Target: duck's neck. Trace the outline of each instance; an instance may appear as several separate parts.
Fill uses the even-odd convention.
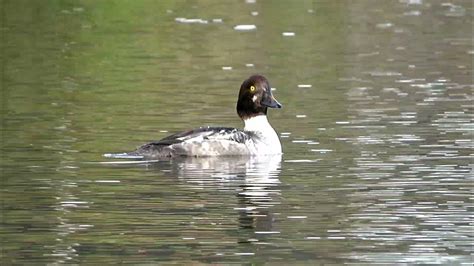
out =
[[[267,115],[257,115],[259,116],[254,116],[243,120],[245,124],[244,129],[244,130],[249,131],[255,131],[262,132],[270,130],[274,131],[267,119]]]
[[[259,115],[244,119],[245,126],[244,129],[246,131],[251,131],[256,133],[252,139],[251,143],[248,145],[251,154],[256,155],[282,154],[281,144],[279,140],[278,136],[275,131],[269,123],[266,115]]]

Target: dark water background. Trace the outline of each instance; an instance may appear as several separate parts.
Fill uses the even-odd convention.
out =
[[[115,263],[259,263],[300,264],[384,263],[471,264],[473,247],[473,55],[473,4],[470,0],[330,1],[88,1],[0,1],[1,11],[1,229],[1,264],[54,263],[110,264]],[[253,72],[267,75],[284,109],[269,111],[270,121],[281,137],[284,155],[265,159],[225,158],[193,159],[137,165],[101,165],[103,153],[128,151],[145,142],[182,130],[205,125],[242,126],[235,113],[236,95],[241,82]],[[256,29],[245,31],[233,29],[237,25],[256,25]]]

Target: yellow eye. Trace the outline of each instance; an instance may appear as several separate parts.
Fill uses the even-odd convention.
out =
[[[255,92],[256,89],[255,86],[250,86],[250,92]]]

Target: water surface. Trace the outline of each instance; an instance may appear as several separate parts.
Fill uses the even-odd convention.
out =
[[[308,264],[377,263],[472,264],[473,221],[473,86],[472,1],[444,1],[403,0],[397,1],[199,1],[2,1],[1,170],[1,264],[68,263],[96,264],[101,263],[251,263]],[[255,72],[267,76],[283,109],[269,111],[269,119],[281,137],[284,153],[282,157],[189,159],[129,165],[103,165],[103,153],[129,151],[141,144],[183,130],[204,125],[242,126],[234,110],[239,83]]]

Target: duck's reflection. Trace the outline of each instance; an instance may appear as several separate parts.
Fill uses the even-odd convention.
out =
[[[239,213],[239,226],[243,229],[251,229],[255,231],[271,231],[272,227],[273,215],[271,211],[271,207],[278,203],[280,192],[279,185],[280,183],[279,178],[282,156],[277,155],[273,156],[251,157],[220,157],[198,158],[184,158],[156,165],[162,171],[170,175],[175,176],[191,188],[196,189],[210,188],[235,191],[237,199],[237,207],[233,206],[235,211]]]
[[[239,210],[239,224],[241,228],[250,229],[257,231],[272,231],[272,227],[274,218],[270,207],[278,203],[280,193],[279,184],[280,184],[279,177],[281,162],[281,156],[273,156],[268,158],[258,158],[255,160],[250,160],[246,165],[246,172],[244,180],[244,184],[240,186],[240,190],[237,194],[238,202],[241,207]]]

